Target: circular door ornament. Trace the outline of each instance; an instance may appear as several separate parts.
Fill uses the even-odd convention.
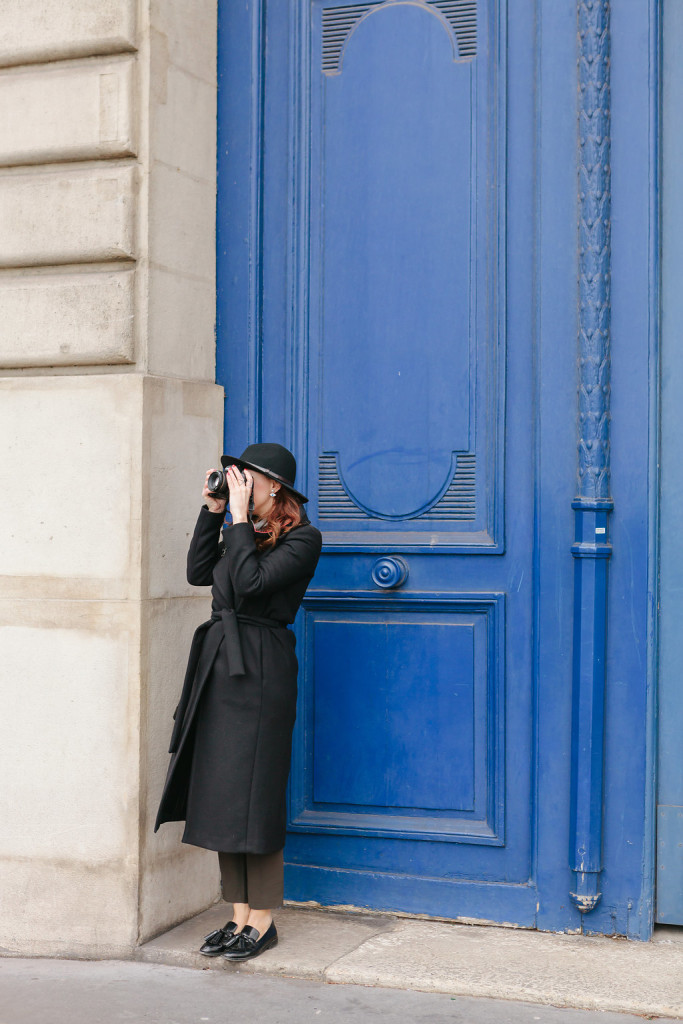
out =
[[[396,588],[402,585],[408,577],[408,567],[404,560],[397,556],[386,556],[377,560],[373,566],[371,575],[374,583],[378,586],[384,589]]]

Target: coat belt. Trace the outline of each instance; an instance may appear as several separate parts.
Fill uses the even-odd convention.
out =
[[[238,676],[246,674],[244,664],[238,622],[243,622],[273,628],[286,628],[286,624],[278,620],[265,617],[237,614],[234,608],[221,609],[219,613],[212,612],[211,621],[221,621],[223,625],[227,657],[230,675]]]

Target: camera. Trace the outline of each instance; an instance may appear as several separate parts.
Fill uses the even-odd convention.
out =
[[[229,489],[227,479],[227,473],[220,470],[216,470],[209,475],[207,482],[207,489],[210,495],[220,499],[229,498]],[[239,466],[234,467],[241,476],[244,483],[248,483],[246,476]],[[253,494],[253,489],[249,501],[249,511],[254,511]]]

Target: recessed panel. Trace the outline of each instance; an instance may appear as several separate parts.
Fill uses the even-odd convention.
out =
[[[473,621],[416,624],[393,615],[389,621],[322,621],[315,624],[315,740],[313,782],[313,801],[406,811],[423,810],[474,810],[474,753],[475,714],[474,695],[476,685],[485,686],[485,680],[475,680]]]
[[[499,146],[504,120],[504,102],[482,54],[497,47],[494,6],[483,1],[454,5],[421,0],[387,0],[359,5],[314,3],[310,38],[311,106],[307,149],[300,151],[298,180],[311,183],[296,205],[307,212],[309,298],[306,433],[309,439],[308,492],[329,548],[378,545],[399,538],[402,544],[501,551],[504,333],[499,316],[499,289],[504,278],[504,177]]]
[[[502,843],[504,781],[503,596],[499,594],[467,596],[410,594],[374,598],[360,593],[343,596],[318,592],[305,599],[304,645],[299,651],[301,706],[295,737],[294,761],[301,766],[294,782],[289,826],[294,830]]]
[[[434,502],[450,481],[452,450],[468,450],[470,393],[469,338],[470,211],[470,64],[454,62],[451,30],[432,9],[418,5],[382,5],[360,21],[346,43],[342,73],[325,80],[325,128],[323,158],[324,307],[322,364],[323,392],[323,442],[326,450],[338,451],[342,478],[359,506],[384,515],[411,514]]]

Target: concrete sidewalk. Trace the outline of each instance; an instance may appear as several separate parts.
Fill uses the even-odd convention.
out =
[[[316,981],[215,970],[200,971],[184,968],[122,960],[85,961],[81,960],[0,958],[0,1021],[4,1024],[143,1024],[219,1024],[262,1021],[272,1024],[365,1024],[379,1021],[383,1024],[642,1024],[642,1017],[598,1011],[545,1007],[524,1003],[349,985],[337,985]]]
[[[220,903],[136,949],[135,959],[150,963],[269,976],[428,992],[634,1014],[649,1017],[683,1018],[683,940],[679,929],[660,929],[652,942],[536,932],[506,928],[448,923],[381,913],[368,913],[287,905],[274,913],[279,939],[278,946],[241,965],[201,956],[197,951],[205,934],[228,921],[230,905]]]

